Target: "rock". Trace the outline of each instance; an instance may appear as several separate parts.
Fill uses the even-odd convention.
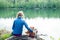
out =
[[[24,35],[20,37],[12,36],[4,40],[43,40],[45,39],[39,38],[33,38],[26,36],[28,35]]]

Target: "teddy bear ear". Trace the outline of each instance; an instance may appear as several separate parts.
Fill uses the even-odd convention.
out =
[[[30,32],[28,31],[24,33],[28,34]]]
[[[32,26],[29,27],[32,29],[34,29],[34,27]]]

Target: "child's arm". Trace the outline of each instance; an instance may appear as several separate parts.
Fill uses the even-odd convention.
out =
[[[27,29],[31,32],[33,32],[33,30],[29,28],[26,22],[24,20],[24,24]]]

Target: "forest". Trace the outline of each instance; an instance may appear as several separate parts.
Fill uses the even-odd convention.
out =
[[[3,8],[1,7],[6,8],[60,8],[60,0],[0,0],[0,8]]]

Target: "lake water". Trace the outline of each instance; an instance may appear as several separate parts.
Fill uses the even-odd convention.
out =
[[[45,38],[47,40],[53,40],[51,39],[50,38],[51,35],[54,39],[54,40],[58,40],[59,37],[60,39],[60,9],[25,9],[23,10],[25,15],[25,19],[23,19],[27,21],[25,22],[27,22],[29,26],[33,26],[38,30],[38,34],[47,34],[47,36],[43,38]],[[16,13],[21,10],[23,9],[13,8],[14,9],[10,8],[6,8],[8,9],[0,9],[0,29],[6,28],[4,29],[11,31],[13,30],[11,29],[12,27],[13,22],[15,18]],[[26,28],[22,29],[24,30],[23,35],[26,30]]]

